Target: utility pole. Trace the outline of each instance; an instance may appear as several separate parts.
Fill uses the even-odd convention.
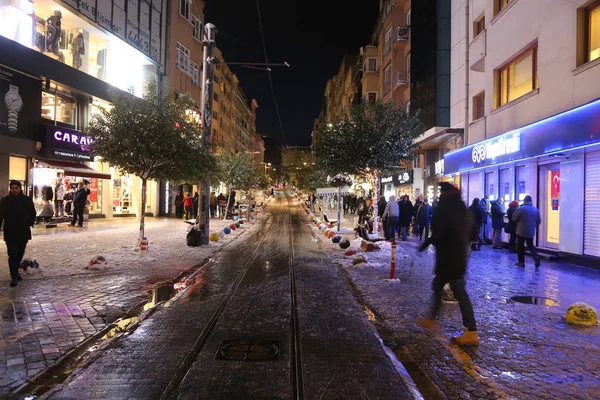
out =
[[[212,146],[212,126],[213,104],[213,92],[214,68],[215,62],[214,53],[214,49],[216,45],[215,38],[217,30],[213,24],[208,23],[204,25],[203,46],[202,95],[202,112],[201,137],[205,146]],[[201,183],[203,192],[201,206],[198,211],[201,212],[200,225],[204,225],[203,240],[204,244],[209,244],[210,224],[210,179],[204,178]]]

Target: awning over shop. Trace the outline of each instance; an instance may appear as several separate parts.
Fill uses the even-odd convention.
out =
[[[61,161],[48,160],[44,160],[38,159],[38,166],[49,168],[53,168],[63,170],[66,176],[68,175],[85,178],[89,178],[110,179],[112,178],[111,174],[97,171],[83,164],[73,163]]]
[[[332,187],[330,188],[318,188],[317,191],[317,195],[320,196],[337,196],[338,194],[338,188],[334,188]],[[350,188],[348,187],[342,187],[341,189],[340,187],[341,195],[346,195],[350,194]]]

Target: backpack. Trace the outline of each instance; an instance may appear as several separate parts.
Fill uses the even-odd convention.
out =
[[[203,230],[200,230],[194,227],[188,233],[186,237],[186,242],[188,246],[193,247],[197,247],[202,245],[203,234]]]

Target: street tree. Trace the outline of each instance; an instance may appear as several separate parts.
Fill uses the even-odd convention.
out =
[[[363,102],[356,104],[352,104],[341,120],[326,124],[323,130],[319,132],[318,140],[314,146],[318,167],[331,176],[343,173],[362,175],[370,181],[375,190],[375,198],[378,194],[378,186],[382,173],[399,169],[401,164],[409,161],[414,157],[411,153],[414,147],[414,140],[424,132],[424,126],[421,121],[419,111],[412,115],[405,112],[405,107],[393,108],[393,103],[371,102]]]
[[[165,87],[149,82],[146,88],[146,92],[141,99],[133,95],[113,88],[109,89],[109,93],[113,107],[109,110],[102,110],[91,119],[88,134],[94,141],[92,147],[93,154],[123,172],[138,176],[142,182],[140,218],[140,240],[144,238],[147,180],[161,180],[182,181],[189,177],[190,168],[196,168],[195,173],[199,175],[207,174],[214,163],[211,158],[210,150],[202,145],[197,125],[186,117],[186,110],[193,109],[194,101],[187,95],[181,96],[171,92]]]
[[[229,186],[229,192],[226,211],[226,215],[228,214],[231,201],[231,197],[233,190],[249,190],[253,185],[256,178],[256,169],[254,165],[252,155],[243,153],[237,153],[233,155],[227,152],[218,153],[217,160],[218,167],[214,177]]]

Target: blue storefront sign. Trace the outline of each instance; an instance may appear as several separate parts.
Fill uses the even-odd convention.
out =
[[[582,147],[600,143],[600,100],[595,101],[498,136],[445,154],[444,159],[445,174],[451,174],[505,163]]]

